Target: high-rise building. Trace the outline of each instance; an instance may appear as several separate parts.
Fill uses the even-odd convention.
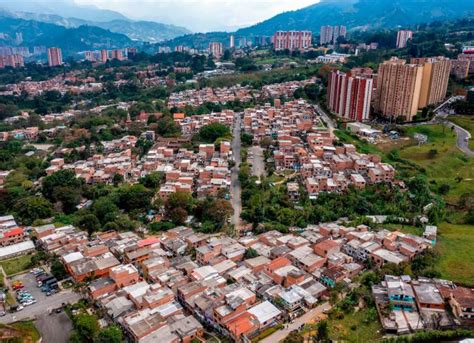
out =
[[[232,49],[235,47],[235,39],[234,35],[230,35],[229,47]]]
[[[373,77],[371,69],[353,69],[351,72],[345,73],[338,71],[331,72],[328,79],[327,98],[327,105],[330,110],[340,116],[349,120],[358,121],[365,121],[369,119],[371,102],[373,89]]]
[[[339,26],[335,25],[337,26],[321,26],[320,33],[320,45],[328,44],[333,43],[337,43],[337,39],[340,37],[346,38],[347,34],[347,30],[346,26]]]
[[[312,47],[312,35],[311,31],[277,31],[273,37],[274,50],[279,51],[288,49],[289,51],[293,51],[306,49]]]
[[[18,45],[20,45],[23,41],[23,36],[21,32],[16,32],[15,40],[15,44]]]
[[[405,48],[407,45],[408,40],[411,40],[413,36],[413,32],[410,30],[399,30],[397,34],[397,38],[396,47],[399,48]]]
[[[95,55],[93,51],[87,51],[83,54],[85,54],[85,60],[87,61],[94,62],[95,60]]]
[[[455,60],[451,60],[451,73],[455,78],[460,80],[465,79],[468,77],[471,61],[470,61],[466,59],[465,60],[459,59],[453,59]]]
[[[24,58],[22,55],[18,54],[11,54],[13,55],[1,56],[0,57],[0,69],[1,69],[5,67],[10,67],[15,68],[24,67]]]
[[[117,59],[115,60],[123,61],[124,59],[123,51],[120,49],[116,49],[111,51],[111,55],[112,59]]]
[[[376,97],[374,103],[374,109],[385,116],[395,119],[401,117],[406,121],[411,121],[413,117],[417,114],[423,76],[423,66],[416,64],[406,64],[406,60],[401,60],[397,58],[393,58],[380,64],[377,77]]]
[[[41,55],[46,53],[47,51],[46,47],[44,46],[34,46],[33,50],[34,55]]]
[[[331,43],[333,38],[333,27],[331,26],[321,26],[320,33],[320,45]]]
[[[417,108],[423,108],[427,106],[441,102],[446,96],[448,86],[449,76],[451,69],[451,61],[449,58],[441,57],[432,57],[430,58],[414,58],[409,62],[412,64],[418,64],[423,66],[423,75],[419,103]]]
[[[62,52],[60,48],[52,47],[50,48],[48,48],[48,63],[50,67],[58,66],[62,65]]]
[[[131,47],[129,48],[127,48],[127,57],[132,57],[137,55],[137,48]]]
[[[104,63],[108,61],[108,51],[104,49],[102,50],[101,51],[100,55],[101,59],[100,57],[101,62],[103,62]]]
[[[210,54],[217,58],[219,58],[222,56],[223,52],[223,44],[219,42],[213,42],[209,43],[209,50]]]
[[[459,54],[457,58],[458,60],[469,61],[470,61],[469,70],[469,74],[474,74],[474,54],[461,53],[463,54]]]

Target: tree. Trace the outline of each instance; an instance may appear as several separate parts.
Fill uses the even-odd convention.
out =
[[[93,214],[87,214],[80,217],[75,221],[75,225],[82,230],[87,231],[89,235],[93,235],[92,234],[100,229],[100,223],[97,217]]]
[[[329,341],[329,335],[328,324],[326,320],[322,320],[318,325],[317,341],[321,342],[325,342]]]
[[[201,128],[199,132],[199,138],[203,141],[210,143],[214,143],[218,138],[231,136],[230,135],[230,131],[229,127],[219,123],[211,123],[213,124],[206,125]]]
[[[101,330],[96,339],[94,342],[97,343],[119,343],[123,342],[123,337],[122,330],[118,327],[116,325],[112,325],[102,330]]]
[[[113,178],[113,182],[114,186],[118,186],[119,184],[123,183],[124,179],[123,175],[117,173],[115,174],[114,174]]]
[[[92,205],[91,209],[93,213],[98,219],[102,224],[112,221],[116,218],[119,212],[119,209],[115,203],[109,197],[105,196],[98,199]]]
[[[87,314],[81,314],[76,316],[74,320],[74,324],[75,330],[79,337],[82,342],[93,342],[95,337],[96,337],[100,330],[98,322],[95,316]]]
[[[66,270],[64,266],[59,259],[58,257],[54,258],[51,264],[51,272],[54,277],[59,280],[63,280],[67,275],[68,277],[68,273]]]
[[[241,140],[243,145],[248,146],[252,145],[253,139],[254,138],[253,135],[244,132],[244,133],[241,134]]]
[[[18,200],[15,204],[13,208],[15,212],[17,217],[25,224],[29,225],[38,219],[44,219],[50,217],[53,213],[52,205],[48,200],[42,197],[36,196],[31,196]]]
[[[81,198],[81,190],[77,188],[70,187],[66,187],[58,186],[53,191],[53,197],[54,201],[57,201],[61,203],[62,210],[67,214],[71,214],[77,210],[77,206],[80,202]]]
[[[46,198],[53,201],[58,201],[55,197],[56,194],[54,192],[57,187],[69,187],[73,189],[80,189],[83,184],[83,180],[76,178],[75,173],[71,170],[62,170],[47,176],[43,179],[42,186],[42,192]]]
[[[188,212],[185,209],[181,208],[177,207],[179,208],[174,208],[169,210],[168,213],[168,215],[172,222],[176,224],[177,225],[181,225],[185,224],[186,220],[188,216]]]
[[[164,180],[164,174],[161,172],[152,172],[139,179],[139,182],[145,186],[146,187],[151,189],[155,189],[159,187],[160,185]]]
[[[146,211],[151,207],[151,200],[153,196],[153,192],[141,184],[138,184],[130,186],[128,185],[122,187],[119,191],[119,207],[125,210],[131,211],[135,210]]]
[[[258,252],[254,249],[250,247],[245,251],[244,256],[245,259],[249,259],[254,258],[259,256]]]

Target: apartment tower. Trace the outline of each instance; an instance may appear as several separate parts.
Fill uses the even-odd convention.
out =
[[[214,57],[219,58],[222,56],[223,52],[223,47],[222,43],[218,42],[213,42],[209,43],[209,51]]]
[[[441,57],[433,57],[429,58],[414,58],[409,62],[412,64],[418,64],[423,66],[423,75],[418,108],[423,108],[427,106],[441,102],[446,96],[451,68],[451,61],[449,58]]]
[[[291,51],[302,50],[308,48],[312,46],[312,31],[278,31],[273,35],[274,50],[279,51],[287,49]]]
[[[410,30],[399,30],[397,34],[397,38],[396,47],[399,48],[405,48],[407,45],[408,40],[411,40],[413,36],[413,32]]]
[[[62,65],[62,53],[60,48],[52,47],[50,48],[48,48],[48,63],[50,67],[58,66]]]
[[[377,80],[376,95],[374,105],[374,109],[385,116],[395,118],[403,117],[405,121],[410,121],[417,113],[421,92],[423,77],[423,66],[416,64],[407,64],[405,60],[401,60],[395,57],[379,65]]]
[[[329,75],[327,97],[327,107],[333,112],[342,117],[352,121],[365,121],[369,120],[371,102],[372,98],[373,84],[372,71],[363,70],[359,68],[351,70],[351,72],[345,73],[338,71],[333,72]]]

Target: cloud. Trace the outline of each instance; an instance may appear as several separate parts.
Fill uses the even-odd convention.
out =
[[[185,27],[193,31],[200,32],[223,30],[229,31],[257,23],[285,11],[295,10],[315,3],[319,0],[73,0],[79,4],[89,5],[93,4],[100,8],[118,11],[133,19],[153,20]]]

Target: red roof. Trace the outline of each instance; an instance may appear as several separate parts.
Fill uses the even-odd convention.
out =
[[[153,236],[139,241],[137,243],[139,247],[143,247],[155,244],[160,242],[160,239],[156,237]]]
[[[268,270],[273,271],[282,267],[287,266],[291,264],[291,261],[285,257],[281,256],[271,262],[268,266]]]
[[[9,237],[17,235],[23,234],[24,231],[23,228],[17,227],[15,228],[14,228],[9,231],[4,232],[4,237]]]

